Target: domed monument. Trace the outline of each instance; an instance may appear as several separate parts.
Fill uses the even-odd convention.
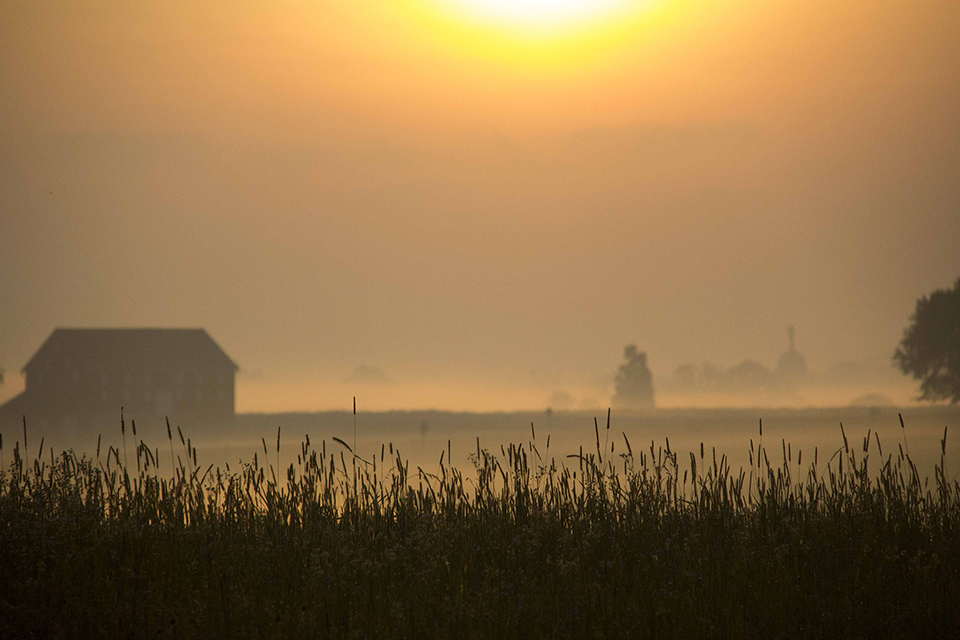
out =
[[[789,349],[780,356],[778,363],[777,372],[782,379],[790,381],[801,379],[807,375],[807,366],[804,356],[795,349],[795,331],[793,326],[788,326],[787,331],[789,342]]]

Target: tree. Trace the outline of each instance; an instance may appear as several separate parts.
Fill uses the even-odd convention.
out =
[[[952,289],[938,290],[917,300],[916,310],[911,318],[912,324],[905,330],[903,339],[892,358],[904,374],[912,374],[914,378],[921,381],[919,399],[932,401],[947,400],[952,403],[960,402],[960,278]]]
[[[624,351],[625,363],[620,366],[615,383],[615,394],[613,401],[614,406],[629,408],[652,408],[654,404],[654,394],[652,380],[652,375],[647,366],[645,352],[638,352],[636,345],[628,345]]]

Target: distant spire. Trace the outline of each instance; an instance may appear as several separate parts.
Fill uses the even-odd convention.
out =
[[[787,331],[789,342],[789,349],[781,355],[778,364],[778,370],[781,375],[785,375],[789,378],[801,377],[806,375],[806,362],[804,357],[795,348],[795,330],[793,325],[787,327]]]

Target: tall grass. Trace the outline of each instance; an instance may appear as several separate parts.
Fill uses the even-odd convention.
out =
[[[932,483],[921,475],[902,446],[885,451],[875,436],[852,446],[841,427],[842,444],[836,452],[803,454],[781,441],[774,451],[750,441],[750,468],[730,469],[725,457],[703,447],[683,456],[666,444],[639,448],[610,429],[609,414],[606,429],[594,422],[595,448],[557,459],[532,428],[529,442],[487,451],[477,439],[469,473],[452,466],[450,444],[433,470],[413,469],[390,444],[366,460],[340,439],[314,446],[306,436],[294,464],[279,470],[280,438],[237,469],[201,465],[190,440],[168,426],[169,461],[133,434],[137,465],[128,467],[125,454],[112,446],[91,456],[27,447],[27,435],[13,447],[11,464],[0,474],[0,637],[417,637],[893,637],[960,637],[960,485],[946,473],[946,431]]]

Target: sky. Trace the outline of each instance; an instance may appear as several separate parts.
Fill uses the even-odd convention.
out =
[[[786,326],[796,326],[798,347],[815,373],[851,362],[886,368],[919,297],[960,278],[960,8],[956,1],[692,0],[609,0],[592,12],[576,1],[529,0],[513,7],[498,0],[230,0],[150,2],[35,0],[0,3],[0,366],[7,372],[0,401],[23,388],[19,370],[55,327],[161,326],[204,327],[239,365],[238,411],[345,409],[355,394],[366,408],[520,409],[544,406],[554,391],[569,390],[583,406],[605,406],[626,343],[646,351],[655,380],[667,380],[679,364],[710,362],[724,368],[750,358],[772,368],[787,345]],[[916,390],[905,378],[896,401]]]

